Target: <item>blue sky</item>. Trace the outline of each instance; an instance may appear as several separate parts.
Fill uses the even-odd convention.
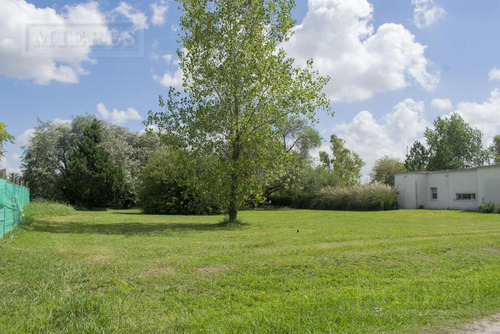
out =
[[[360,154],[367,163],[365,176],[376,159],[386,155],[403,158],[407,146],[422,137],[422,132],[436,117],[458,112],[469,122],[483,131],[485,146],[495,134],[500,134],[500,63],[500,0],[439,0],[298,0],[294,16],[297,21],[296,34],[284,48],[301,64],[312,56],[320,73],[331,76],[331,82],[326,91],[331,99],[335,117],[319,114],[320,122],[317,126],[326,140],[332,132],[345,139],[348,146]],[[0,0],[0,122],[6,123],[8,131],[16,136],[16,144],[5,146],[8,151],[0,166],[15,170],[19,168],[20,145],[25,143],[37,118],[44,120],[67,120],[76,115],[89,113],[139,132],[148,110],[157,108],[158,95],[167,93],[168,85],[178,85],[181,79],[176,63],[178,16],[177,3],[172,1],[134,2],[103,1],[99,2]],[[42,26],[73,32],[74,28],[90,30],[96,37],[87,45],[71,52],[56,47],[39,54],[25,37]],[[131,50],[114,45],[130,37],[137,42]]]

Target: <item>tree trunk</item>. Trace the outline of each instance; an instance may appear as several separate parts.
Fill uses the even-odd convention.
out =
[[[237,220],[237,215],[238,211],[237,204],[236,192],[235,191],[234,193],[232,188],[228,212],[229,218],[229,222],[231,223],[235,223]],[[233,189],[233,184],[232,187]]]
[[[231,180],[230,199],[228,211],[229,218],[229,222],[232,223],[236,222],[237,218],[238,204],[238,177],[237,164],[239,157],[239,135],[233,146],[233,154],[232,158],[233,164],[233,170],[231,174]]]
[[[231,175],[231,180],[230,199],[228,211],[229,218],[229,222],[232,223],[236,222],[237,218],[238,204],[238,161],[240,157],[240,137],[239,130],[236,130],[237,134],[233,143],[233,150],[231,159],[232,161],[232,167],[233,169]]]

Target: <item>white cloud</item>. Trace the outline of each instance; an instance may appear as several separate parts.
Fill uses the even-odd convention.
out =
[[[295,27],[295,35],[284,46],[290,56],[294,57],[301,66],[310,58],[314,58],[315,66],[322,75],[330,75],[331,81],[326,88],[327,95],[335,101],[352,101],[368,99],[377,93],[403,89],[414,81],[427,90],[432,90],[439,82],[439,73],[429,71],[430,61],[424,56],[425,46],[415,41],[415,36],[401,24],[383,23],[376,31],[372,23],[373,6],[366,0],[309,0],[307,13],[301,24]]]
[[[445,17],[446,13],[444,9],[440,6],[436,5],[434,0],[412,0],[412,4],[415,6],[414,10],[414,14],[413,21],[417,27],[421,29],[426,28],[432,25],[441,19]]]
[[[53,123],[61,125],[69,125],[67,126],[71,125],[71,120],[65,119],[56,118],[52,120]]]
[[[171,54],[166,54],[161,57],[168,63],[166,64],[170,64],[172,63],[173,55]]]
[[[153,15],[151,19],[152,24],[158,26],[163,26],[166,21],[166,19],[165,15],[168,9],[168,6],[161,4],[151,4],[151,8],[153,12]]]
[[[78,83],[79,76],[87,73],[82,67],[82,63],[90,61],[89,55],[93,47],[97,45],[111,45],[112,37],[106,23],[106,17],[99,9],[98,2],[89,2],[85,4],[66,5],[61,13],[49,7],[43,8],[38,8],[24,0],[0,0],[0,74],[10,77],[21,79],[34,79],[37,84],[47,84],[53,81],[68,83]],[[81,34],[82,24],[87,34],[84,43],[81,42]],[[59,46],[67,46],[67,44],[79,47],[56,47]]]
[[[121,111],[121,110],[114,109],[111,111],[108,110],[102,102],[97,105],[97,110],[101,117],[106,120],[111,119],[111,122],[115,124],[121,124],[125,123],[130,120],[142,120],[142,118],[138,112],[138,111],[131,107],[126,110]]]
[[[496,80],[500,80],[500,69],[499,69],[495,67],[494,68],[493,67],[489,73],[489,80],[491,81]]]
[[[25,130],[21,135],[16,138],[16,144],[18,144],[20,146],[27,146],[32,135],[34,134],[35,130],[34,128],[30,128],[30,129]]]
[[[447,111],[452,109],[453,108],[453,104],[452,103],[449,99],[444,99],[436,98],[432,100],[431,105],[435,108],[442,111]]]
[[[142,12],[133,8],[129,3],[124,2],[120,2],[120,4],[113,10],[127,18],[131,21],[133,25],[134,31],[148,29],[147,19],[146,15]]]
[[[147,126],[143,129],[138,132],[139,134],[143,134],[146,133],[147,130],[151,130],[152,132],[157,133],[159,132],[159,130],[158,126],[153,124],[154,125],[149,125]]]
[[[159,44],[157,39],[155,39],[152,44],[152,50],[151,59],[156,60],[158,60],[160,57],[160,55],[156,52]]]
[[[18,161],[22,160],[21,159],[21,155],[17,153],[14,153],[11,155],[13,160]]]
[[[18,163],[16,163],[16,167],[14,167],[9,163],[8,159],[4,156],[5,157],[0,158],[0,170],[3,169],[7,169],[7,173],[15,173],[19,174],[20,173],[20,169],[18,165]],[[4,176],[0,174],[0,178]]]
[[[458,103],[455,111],[464,118],[464,120],[473,126],[478,128],[482,131],[484,135],[483,139],[485,144],[491,143],[493,136],[500,134],[500,89],[496,89],[491,92],[489,99],[481,103],[465,101]]]
[[[171,72],[167,72],[162,76],[153,75],[153,79],[158,82],[162,85],[166,87],[171,87],[177,88],[179,89],[183,87],[183,71],[182,71],[179,66],[173,73]]]
[[[424,103],[420,101],[415,101],[412,99],[406,99],[395,106],[391,112],[384,116],[382,120],[376,120],[369,111],[362,111],[354,117],[350,123],[343,123],[334,127],[333,132],[346,141],[346,146],[355,152],[359,154],[366,164],[363,170],[363,174],[368,175],[376,160],[386,155],[395,158],[403,159],[406,153],[406,147],[411,146],[414,141],[420,139],[424,130],[429,124],[424,117]]]

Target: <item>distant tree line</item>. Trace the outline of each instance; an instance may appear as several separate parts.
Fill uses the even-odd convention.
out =
[[[84,207],[129,207],[140,205],[145,212],[172,214],[208,214],[225,212],[226,197],[218,191],[220,178],[217,174],[217,158],[210,154],[203,155],[185,147],[168,146],[162,134],[152,132],[136,133],[122,127],[99,121],[92,116],[77,116],[70,122],[39,122],[28,144],[24,149],[22,169],[24,179],[29,182],[33,197],[67,202]],[[317,197],[321,189],[345,188],[360,185],[363,161],[357,153],[347,148],[344,141],[336,135],[330,136],[330,151],[313,154],[322,144],[321,136],[306,119],[296,119],[280,129],[279,149],[286,154],[281,171],[273,180],[262,181],[260,189],[247,197],[241,207],[253,207],[262,203],[303,207]],[[498,163],[500,156],[500,136],[495,137],[493,146],[488,149],[483,149],[481,132],[471,127],[456,115],[435,120],[434,128],[428,128],[425,132],[426,145],[416,142],[408,153],[405,162],[386,156],[376,161],[371,173],[372,182],[393,186],[395,173],[407,171],[419,171],[473,167],[489,163],[495,158]],[[456,141],[457,134],[466,141]]]

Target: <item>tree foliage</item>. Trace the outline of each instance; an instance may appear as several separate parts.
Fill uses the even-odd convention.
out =
[[[500,135],[498,135],[494,137],[492,148],[491,146],[492,155],[496,164],[500,164]]]
[[[407,171],[422,171],[426,170],[429,160],[429,152],[421,142],[415,141],[413,145],[406,157],[405,163],[405,167]]]
[[[198,161],[186,150],[179,149],[175,150],[171,149],[167,149],[158,152],[149,160],[140,175],[140,183],[138,195],[140,207],[147,213],[164,214],[213,214],[221,212],[221,207],[217,195],[207,188],[205,183],[201,181],[204,174],[211,168],[207,168],[213,161],[213,159]]]
[[[32,197],[60,201],[68,201],[63,190],[64,185],[62,176],[68,168],[69,154],[76,149],[78,140],[82,138],[84,129],[92,120],[93,116],[77,116],[70,122],[44,122],[40,120],[33,133],[28,144],[24,149],[22,160],[22,169],[25,180],[29,181]],[[158,137],[154,135],[140,134],[132,132],[125,128],[107,123],[101,122],[103,140],[100,145],[109,153],[110,159],[124,171],[125,179],[124,187],[115,200],[115,205],[126,207],[134,205],[136,201],[138,178],[140,171],[147,161],[160,146]]]
[[[321,151],[320,154],[320,161],[324,167],[332,171],[342,186],[350,186],[359,184],[361,179],[361,169],[365,164],[358,154],[345,147],[345,141],[335,135],[330,136],[331,157],[327,152]]]
[[[488,163],[490,159],[490,152],[484,149],[482,143],[482,134],[480,130],[472,127],[464,121],[462,117],[454,112],[450,117],[438,117],[434,122],[434,129],[427,128],[425,132],[425,137],[427,142],[429,154],[429,159],[427,167],[428,170],[438,170],[468,168],[480,166]]]
[[[265,187],[263,195],[266,199],[275,192],[299,186],[301,177],[305,170],[312,162],[311,150],[317,148],[321,145],[322,139],[318,131],[302,119],[297,119],[290,122],[286,126],[279,129],[281,136],[283,150],[287,156],[284,166],[284,171],[282,175],[276,178],[276,180]]]
[[[124,179],[123,171],[110,160],[109,155],[103,147],[99,145],[102,140],[101,127],[100,123],[97,119],[93,119],[91,123],[86,126],[83,132],[83,136],[77,141],[76,149],[71,152],[68,161],[68,168],[64,174],[64,192],[71,203],[80,206],[91,208],[108,207],[116,197],[123,187]]]
[[[6,131],[6,126],[5,124],[0,122],[0,158],[2,158],[4,154],[4,149],[3,147],[4,143],[13,143],[14,139],[14,136],[13,136]]]
[[[294,24],[291,13],[295,5],[293,0],[183,0],[181,5],[179,65],[184,75],[184,95],[171,88],[166,103],[160,96],[160,106],[167,109],[163,112],[149,113],[148,125],[157,125],[167,146],[188,148],[201,159],[216,157],[213,183],[215,192],[223,194],[230,222],[236,221],[238,210],[248,198],[262,193],[263,189],[283,174],[286,161],[291,154],[282,149],[280,130],[298,118],[313,120],[318,107],[328,109],[329,101],[321,91],[328,80],[312,70],[312,61],[308,61],[307,68],[297,68],[280,45],[290,38]]]
[[[398,159],[387,157],[389,156],[384,156],[376,161],[372,169],[371,174],[371,178],[373,183],[385,184],[387,185],[394,186],[394,180],[395,174],[406,171],[405,164]]]

